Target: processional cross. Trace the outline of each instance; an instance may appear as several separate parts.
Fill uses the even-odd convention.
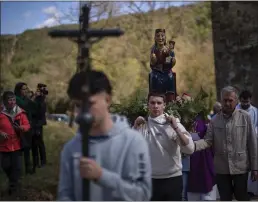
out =
[[[80,2],[79,28],[79,30],[53,30],[48,33],[52,37],[63,37],[72,38],[74,42],[78,44],[77,71],[79,72],[84,71],[89,73],[91,69],[91,64],[89,51],[92,44],[89,38],[102,38],[108,36],[119,37],[117,36],[123,35],[123,31],[118,29],[90,29],[89,27],[91,2]],[[82,134],[82,153],[85,157],[89,156],[89,149],[88,142],[89,144],[88,134],[91,127],[93,121],[93,117],[89,112],[90,103],[89,102],[89,91],[90,93],[89,85],[89,81],[90,77],[85,78],[85,84],[81,90],[83,94],[82,107],[81,112],[78,117],[78,121],[80,129],[80,133]],[[90,186],[89,180],[83,179],[82,186],[83,184],[82,195],[83,201],[90,201]]]

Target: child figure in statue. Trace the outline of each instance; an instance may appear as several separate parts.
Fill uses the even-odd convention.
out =
[[[175,57],[174,46],[175,48],[175,41],[170,40],[169,43],[169,47],[168,45],[169,49],[169,55],[171,56],[172,68],[173,68],[176,62]]]
[[[175,61],[174,48],[175,42],[173,41],[169,41],[169,46],[167,46],[166,42],[166,38],[165,29],[156,29],[155,32],[155,43],[153,47],[151,49],[150,62],[150,66],[152,70],[149,76],[149,91],[152,92],[158,92],[166,95],[167,102],[170,102],[175,99],[175,88],[173,75],[172,68],[175,64],[176,59]]]

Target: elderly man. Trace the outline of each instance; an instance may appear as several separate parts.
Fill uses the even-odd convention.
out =
[[[182,197],[183,185],[181,152],[188,154],[192,154],[194,151],[194,145],[190,134],[186,130],[179,120],[171,116],[164,114],[164,110],[166,105],[165,100],[165,95],[156,93],[150,93],[148,97],[148,107],[150,114],[147,121],[142,117],[138,117],[135,121],[134,128],[140,131],[148,143],[150,154],[152,169],[152,182],[153,186],[152,201],[181,201]]]
[[[214,164],[217,184],[220,196],[220,200],[225,201],[231,201],[234,193],[236,200],[249,200],[247,189],[248,172],[251,170],[253,180],[257,180],[258,160],[256,135],[249,115],[246,111],[236,108],[238,101],[238,97],[236,89],[230,86],[229,86],[222,89],[221,93],[222,103],[222,111],[217,114],[211,121],[208,130],[204,139],[195,142],[195,150],[197,151],[205,149],[212,146],[214,150]]]

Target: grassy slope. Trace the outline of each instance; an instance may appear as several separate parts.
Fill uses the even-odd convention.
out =
[[[155,28],[162,27],[166,28],[168,39],[174,38],[176,42],[176,50],[177,63],[175,67],[177,74],[177,83],[179,92],[186,91],[193,94],[199,91],[200,86],[203,85],[207,91],[214,90],[214,76],[213,53],[211,34],[210,5],[207,1],[195,5],[187,6],[180,8],[175,7],[168,10],[163,9],[142,15],[126,16],[117,17],[109,20],[108,22],[101,21],[90,26],[95,27],[120,27],[125,31],[125,35],[119,39],[115,38],[106,38],[93,46],[92,53],[94,67],[103,70],[107,73],[113,84],[114,88],[114,101],[118,103],[120,99],[131,95],[136,89],[141,88],[147,89],[148,77],[149,69],[148,65],[149,55],[149,50],[153,42],[153,33]],[[52,110],[59,102],[66,100],[66,91],[67,83],[74,72],[76,68],[76,64],[77,46],[67,39],[51,39],[47,34],[49,29],[45,28],[36,30],[28,30],[21,34],[16,36],[1,36],[1,57],[2,77],[1,82],[5,89],[12,89],[15,82],[23,80],[27,82],[33,90],[38,82],[43,82],[48,84],[50,89],[49,102],[49,106]],[[78,26],[72,25],[65,25],[60,28],[73,28]]]
[[[64,143],[70,139],[74,134],[76,130],[66,127],[68,126],[61,123],[53,122],[49,121],[47,125],[44,130],[44,138],[46,146],[47,155],[47,159],[48,163],[46,167],[37,169],[37,173],[33,175],[23,176],[22,182],[23,186],[23,192],[25,197],[21,198],[21,200],[31,200],[29,201],[38,200],[55,200],[56,196],[58,179],[59,167],[59,161],[60,153]],[[6,189],[7,181],[4,174],[0,172],[0,192],[2,192]],[[1,198],[0,194],[0,200],[6,200],[9,198]]]

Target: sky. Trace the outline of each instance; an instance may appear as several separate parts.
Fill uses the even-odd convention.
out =
[[[45,27],[49,27],[57,25],[61,23],[75,23],[78,18],[75,12],[78,7],[79,2],[57,2],[53,1],[45,2],[12,2],[4,1],[6,2],[1,2],[1,34],[18,34],[23,32],[28,29],[35,29]],[[127,12],[133,12],[132,10],[128,11],[128,5],[124,8],[119,10],[119,14],[123,14]],[[179,1],[181,2],[172,2],[171,5],[175,6],[179,6],[188,2]],[[149,7],[145,6],[142,6],[143,10],[147,11]],[[63,16],[68,14],[72,16],[71,17]],[[162,7],[159,4],[155,8]]]

